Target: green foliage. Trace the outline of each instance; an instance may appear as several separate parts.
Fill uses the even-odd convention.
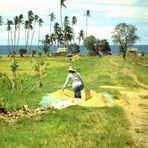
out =
[[[42,52],[40,52],[38,54],[40,58],[42,56]]]
[[[36,62],[35,66],[34,64],[34,69],[36,73],[37,79],[36,84],[31,88],[30,92],[31,92],[38,87],[44,86],[43,85],[43,78],[45,74],[45,72],[43,68],[44,64],[44,62],[42,61],[38,61],[40,62]]]
[[[22,57],[23,57],[24,54],[27,54],[27,49],[25,48],[20,48],[19,50],[21,58]]]
[[[114,43],[120,45],[120,49],[123,54],[124,59],[125,58],[127,49],[128,46],[131,45],[135,44],[136,41],[140,39],[139,38],[136,34],[137,29],[134,25],[123,23],[118,24],[116,27],[115,27],[113,32],[112,33],[112,38]]]
[[[37,52],[36,50],[32,50],[32,57],[34,57]]]
[[[12,89],[12,82],[8,75],[5,73],[0,72],[0,79],[1,81],[4,85],[5,89]]]
[[[100,55],[99,52],[100,51],[104,52],[102,53],[105,54],[109,54],[109,51],[111,51],[111,49],[107,40],[105,39],[103,39],[99,40],[101,39],[96,39],[95,36],[91,35],[91,36],[85,38],[84,41],[84,45],[89,51],[89,55]]]
[[[16,72],[16,71],[19,66],[16,61],[17,60],[13,60],[12,63],[11,67],[10,65],[12,72]]]
[[[136,64],[147,65],[148,63],[148,55],[143,53],[143,51],[141,54],[133,53],[128,55],[127,58],[131,63]]]
[[[103,53],[104,54],[109,54],[109,53],[111,50],[109,43],[106,39],[100,39],[102,40],[98,39],[97,38],[96,43],[97,49]]]
[[[51,42],[49,34],[45,35],[45,36],[43,40],[41,40],[41,42],[43,45],[42,49],[46,55],[47,51],[48,53],[49,47]]]
[[[144,56],[146,54],[143,52],[141,52],[141,55]]]
[[[91,35],[91,36],[85,38],[84,41],[84,45],[89,51],[89,55],[97,55],[96,44],[96,40],[95,36]]]
[[[80,52],[79,48],[80,50],[80,46],[75,43],[73,44],[68,45],[68,52],[71,53],[76,54],[74,53],[79,53]]]
[[[82,39],[83,41],[84,39],[84,32],[81,28],[80,32],[78,32],[78,38],[77,38],[79,42],[79,47]]]
[[[91,35],[91,36],[85,38],[84,41],[84,46],[90,50],[94,49],[95,47],[96,40],[95,36]]]
[[[19,66],[18,66],[16,61],[15,58],[14,58],[12,62],[12,65],[9,67],[11,67],[12,75],[12,91],[15,91],[13,90],[17,88],[17,84],[16,81],[17,81],[16,77],[16,73],[17,69]]]

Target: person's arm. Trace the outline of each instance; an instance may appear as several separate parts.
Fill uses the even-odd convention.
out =
[[[64,90],[67,86],[70,79],[70,75],[68,75],[64,84],[62,88],[62,91],[64,91]]]

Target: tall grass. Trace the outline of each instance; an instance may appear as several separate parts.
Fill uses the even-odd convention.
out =
[[[15,124],[0,123],[3,124],[0,135],[1,137],[0,141],[2,147],[40,147],[61,148],[65,148],[74,147],[72,148],[82,147],[91,148],[89,147],[104,148],[121,148],[126,146],[132,144],[131,138],[128,136],[127,129],[128,125],[124,114],[121,108],[117,107],[110,107],[92,108],[88,108],[76,106],[71,107],[59,111],[53,112],[49,111],[47,114],[43,114],[39,116],[36,116],[32,118],[24,118],[19,119]]]
[[[123,110],[119,107],[86,108],[78,106],[74,106],[69,108],[58,111],[50,111],[46,114],[39,115],[32,118],[26,118],[28,117],[19,118],[14,124],[7,123],[3,120],[0,120],[1,124],[0,131],[0,139],[1,147],[54,147],[58,148],[75,147],[115,148],[122,148],[129,145],[133,146],[133,144],[127,130],[128,124]],[[101,88],[100,86],[108,85],[115,86],[121,86],[127,89],[140,88],[139,84],[135,83],[133,77],[129,74],[122,73],[122,69],[125,67],[134,73],[137,77],[139,82],[146,84],[148,84],[147,77],[148,69],[145,67],[140,65],[132,64],[127,60],[123,60],[122,57],[116,56],[103,56],[102,58],[96,57],[82,57],[78,60],[72,61],[67,58],[61,57],[47,57],[35,58],[36,61],[44,61],[45,65],[45,76],[43,79],[43,87],[38,87],[31,92],[29,91],[34,85],[37,79],[34,72],[33,67],[35,63],[31,63],[31,58],[17,58],[19,67],[17,71],[17,83],[22,86],[14,92],[12,93],[2,81],[0,81],[0,102],[2,102],[7,110],[11,110],[15,108],[19,108],[26,104],[31,108],[37,108],[42,97],[46,94],[60,89],[63,85],[68,74],[67,70],[69,66],[74,66],[80,73],[84,79],[85,87],[95,90],[97,92],[105,91],[112,95],[114,99],[119,99],[121,94],[120,94],[119,90],[110,88]],[[11,72],[10,67],[11,63],[11,59],[2,57],[0,60],[0,72],[6,72],[11,77]]]

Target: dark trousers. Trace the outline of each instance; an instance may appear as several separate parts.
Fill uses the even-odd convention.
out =
[[[75,87],[74,90],[74,97],[77,98],[81,98],[81,91],[83,88],[83,86],[81,85],[79,85]]]

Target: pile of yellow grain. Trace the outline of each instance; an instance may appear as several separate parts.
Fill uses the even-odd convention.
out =
[[[90,90],[91,95],[90,99],[86,100],[86,101],[82,99],[74,99],[74,103],[78,104],[78,105],[91,107],[92,105],[92,107],[95,106],[93,107],[98,106],[104,106],[109,104],[108,100],[105,98],[100,94],[95,92],[96,91]],[[55,92],[49,94],[48,97],[63,98],[68,98],[66,99],[74,98],[74,93],[71,91],[67,89],[65,89],[63,93],[62,90],[59,90]]]

